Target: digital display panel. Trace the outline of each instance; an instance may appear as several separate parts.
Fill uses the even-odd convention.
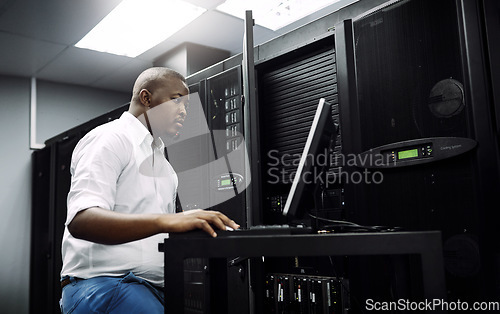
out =
[[[231,180],[229,179],[224,179],[226,180],[221,180],[220,182],[221,186],[226,186],[231,184]]]
[[[414,149],[413,149],[401,151],[398,152],[398,160],[411,158],[418,157],[418,149],[416,148]]]

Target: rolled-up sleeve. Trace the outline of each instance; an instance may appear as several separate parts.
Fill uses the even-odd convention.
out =
[[[111,133],[91,133],[86,136],[78,143],[73,152],[70,171],[72,176],[71,181],[71,187],[68,194],[67,203],[68,210],[67,213],[66,225],[70,224],[77,213],[91,207],[99,207],[104,209],[113,210],[115,203],[117,181],[126,162],[126,146],[122,139]]]

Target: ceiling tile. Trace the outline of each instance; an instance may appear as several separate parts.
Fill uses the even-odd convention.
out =
[[[29,77],[34,75],[40,69],[53,59],[67,47],[65,46],[27,38],[1,32],[0,33],[0,42],[2,47],[0,50],[0,73],[6,75],[24,76]]]
[[[221,49],[227,50],[233,53],[237,52],[241,52],[243,43],[243,32],[244,28],[242,20],[216,11],[209,11],[183,29],[182,33],[178,33],[172,36],[172,40],[179,40],[184,37],[188,37],[190,41],[206,46],[217,47]],[[238,44],[238,42],[237,38],[241,38]],[[217,36],[213,36],[213,34],[217,34]]]
[[[62,44],[70,45],[74,44],[78,41],[88,32],[122,0],[87,0],[83,1],[65,0],[16,0],[2,15],[0,21],[0,30],[12,33]]]
[[[189,2],[197,6],[202,7],[206,9],[214,9],[219,5],[225,2],[225,0],[186,0],[184,1]]]
[[[130,58],[121,56],[111,55],[111,54],[73,47],[70,47],[63,52],[57,58],[38,73],[37,77],[43,79],[54,81],[64,82],[73,84],[88,85],[111,72],[115,71],[129,62]]]
[[[0,17],[8,10],[15,1],[16,0],[0,0]]]
[[[35,76],[41,79],[65,83],[77,84],[128,92],[138,73],[153,64],[154,60],[181,44],[188,42],[229,51],[233,55],[241,53],[243,45],[243,20],[218,11],[216,7],[225,0],[186,0],[209,10],[196,20],[165,41],[134,59],[98,52],[76,48],[72,46],[77,42],[113,9],[122,0],[0,0],[0,74],[18,76]],[[260,44],[284,33],[285,29],[275,32],[259,26],[254,26],[254,45]],[[320,14],[330,13],[333,8],[328,8]],[[356,0],[343,0],[342,3],[349,3]],[[151,8],[145,8],[145,15]],[[312,18],[320,16],[316,14],[308,18]]]
[[[124,65],[115,71],[109,73],[100,78],[91,84],[90,86],[112,90],[126,92],[132,93],[133,84],[134,84],[136,79],[141,72],[148,68],[152,67],[152,62],[147,61],[138,59],[131,59],[128,63]]]
[[[149,61],[153,61],[160,56],[172,49],[183,43],[185,41],[177,41],[170,38],[161,43],[145,52],[136,58]]]

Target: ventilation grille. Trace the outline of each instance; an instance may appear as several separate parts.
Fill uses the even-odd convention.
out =
[[[319,99],[324,98],[334,105],[333,120],[339,123],[338,112],[337,80],[335,58],[335,52],[333,48],[328,49],[311,54],[277,66],[260,77],[259,83],[260,95],[259,99],[262,116],[262,136],[265,168],[274,167],[274,174],[280,173],[280,183],[289,184],[290,175],[295,172],[310,129]],[[269,172],[266,170],[267,182],[276,181],[276,174],[271,178]],[[337,146],[335,151],[341,151]],[[341,140],[337,139],[338,146]]]

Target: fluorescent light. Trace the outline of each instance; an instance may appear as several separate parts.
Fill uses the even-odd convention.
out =
[[[256,24],[263,26],[272,30],[276,30],[292,23],[302,18],[327,6],[342,1],[340,0],[259,0],[246,1],[236,0],[228,0],[216,8],[218,10],[243,19],[246,10],[252,10],[252,14]]]
[[[169,37],[198,17],[207,10],[179,0],[124,0],[74,46],[78,47],[130,57],[135,57],[155,46]]]

